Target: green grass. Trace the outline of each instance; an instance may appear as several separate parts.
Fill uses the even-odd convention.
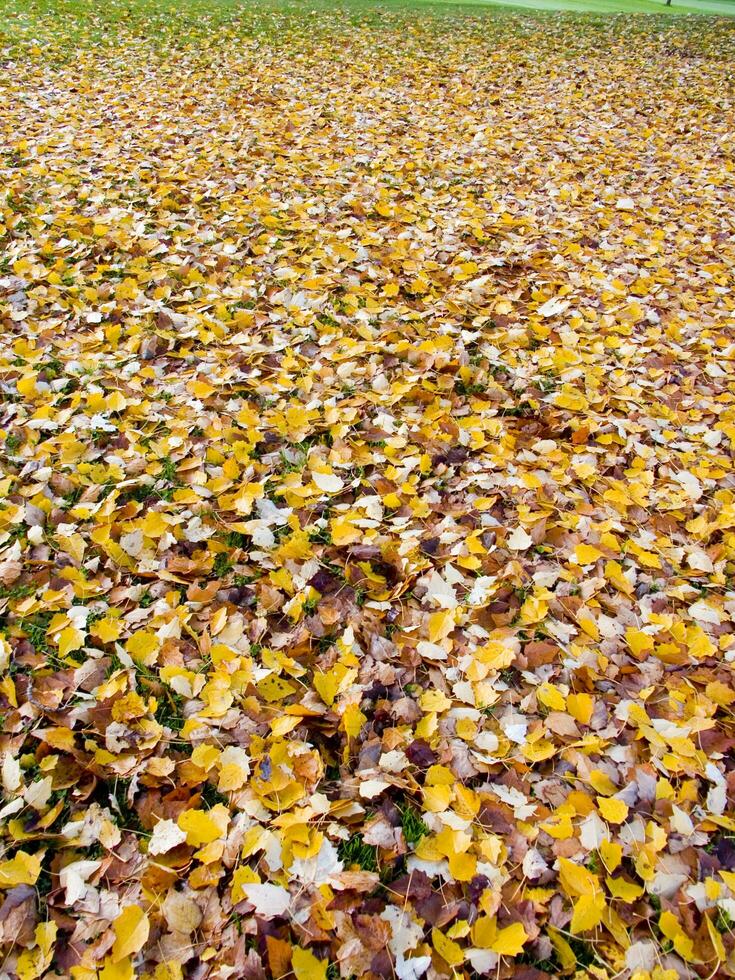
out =
[[[469,2],[480,6],[521,8],[525,10],[544,11],[561,11],[604,14],[627,13],[661,14],[677,16],[688,14],[699,14],[729,16],[735,16],[735,2],[731,0],[686,0],[679,2],[672,0],[671,6],[666,6],[665,0],[511,0],[454,0],[443,0],[444,3],[465,5]],[[435,0],[416,0],[417,3],[426,2],[435,2]]]
[[[216,33],[223,37],[282,39],[284,44],[296,25],[315,34],[336,28],[388,26],[391,19],[415,11],[417,15],[448,19],[459,16],[524,14],[528,16],[559,12],[571,15],[657,14],[666,19],[692,14],[735,17],[735,0],[673,0],[670,7],[662,0],[339,0],[338,4],[329,0],[107,0],[103,4],[95,0],[0,0],[0,52],[10,53],[18,47],[29,48],[37,53],[68,52],[71,46],[119,47],[122,42],[157,46],[170,44],[178,48],[189,48]]]
[[[338,846],[338,855],[348,871],[354,865],[359,866],[362,870],[374,872],[378,870],[377,855],[377,847],[364,843],[362,834],[357,833],[346,841],[341,841]]]

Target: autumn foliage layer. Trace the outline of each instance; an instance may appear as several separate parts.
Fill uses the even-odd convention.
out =
[[[1,87],[0,456],[0,925],[4,977],[120,980],[516,977],[583,976],[661,980],[735,975],[735,681],[735,374],[735,167],[733,162],[735,29],[727,20],[591,19],[353,6],[331,10],[318,4],[168,11],[121,5],[5,24]]]

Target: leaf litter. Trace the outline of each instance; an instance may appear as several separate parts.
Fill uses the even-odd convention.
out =
[[[41,16],[5,43],[2,159],[0,593],[2,842],[0,914],[5,976],[94,978],[283,977],[595,976],[667,979],[735,973],[735,840],[733,737],[735,602],[732,76],[735,33],[731,21],[591,18],[308,6],[217,9],[156,20],[156,7],[110,5],[105,15],[83,8],[64,24]]]

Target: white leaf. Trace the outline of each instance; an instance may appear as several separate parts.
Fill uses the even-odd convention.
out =
[[[527,852],[523,860],[522,865],[523,874],[530,880],[536,880],[545,872],[549,870],[548,865],[539,851],[534,848],[530,848]]]
[[[20,765],[17,759],[8,753],[4,756],[2,766],[2,781],[4,789],[8,792],[14,792],[18,790],[21,784],[21,776]]]
[[[625,953],[625,962],[627,969],[633,973],[649,973],[653,971],[659,956],[658,948],[654,942],[647,940],[641,940],[630,946]]]
[[[84,632],[86,628],[86,624],[90,611],[89,607],[81,606],[72,606],[67,612],[67,616],[72,626],[76,629]]]
[[[218,763],[220,767],[220,782],[224,784],[219,790],[223,792],[233,788],[239,777],[241,787],[244,784],[250,772],[250,758],[248,754],[243,748],[236,746],[228,746],[221,753]]]
[[[657,871],[652,881],[648,882],[647,889],[649,893],[660,898],[672,899],[680,887],[687,881],[688,875],[684,873],[670,873],[663,871]]]
[[[408,764],[408,760],[404,752],[399,750],[392,750],[382,754],[379,760],[379,767],[387,772],[396,773],[403,771]]]
[[[28,534],[28,538],[31,543],[35,545],[41,544],[43,540],[43,528],[39,526],[33,526],[29,528]]]
[[[85,895],[88,887],[86,883],[88,878],[102,865],[100,860],[78,860],[66,865],[59,873],[59,882],[61,887],[65,889],[65,904],[71,907],[81,898]]]
[[[525,742],[528,728],[528,719],[521,713],[516,711],[511,708],[499,719],[501,728],[506,737],[517,744],[522,744]]]
[[[431,964],[431,956],[419,956],[408,959],[404,959],[403,955],[399,955],[395,963],[395,972],[399,980],[417,980],[425,974]]]
[[[1,808],[0,809],[0,820],[15,813],[24,808],[25,804],[23,798],[19,796],[14,799]]]
[[[256,501],[256,508],[261,519],[269,526],[275,525],[282,526],[286,524],[290,515],[292,514],[292,508],[279,508],[268,498],[261,498]]]
[[[690,816],[678,806],[674,805],[672,809],[672,815],[670,819],[670,826],[679,834],[686,837],[690,836],[694,831],[694,825]]]
[[[687,562],[690,568],[706,572],[712,572],[714,569],[713,564],[710,558],[704,550],[699,548],[694,548],[687,558]]]
[[[392,937],[389,941],[389,947],[394,956],[403,957],[407,951],[415,948],[423,940],[423,929],[411,917],[406,911],[395,905],[388,905],[379,917],[391,925]]]
[[[480,975],[489,975],[494,971],[497,966],[499,958],[497,954],[488,949],[470,948],[466,950],[466,955],[472,967],[474,972]]]
[[[203,918],[202,913],[196,901],[185,893],[170,889],[162,905],[162,911],[167,924],[172,931],[185,935],[189,935],[197,929]]]
[[[497,784],[487,788],[503,802],[514,809],[514,816],[518,819],[526,821],[536,810],[536,805],[528,802],[528,799],[521,791],[511,787],[507,787],[502,784]]]
[[[339,860],[337,849],[329,840],[325,838],[317,855],[309,858],[297,858],[291,862],[290,876],[297,879],[303,883],[317,886],[329,883],[330,876],[341,872],[344,867],[343,862]]]
[[[312,472],[312,478],[317,487],[321,490],[327,493],[337,493],[343,489],[344,485],[344,481],[337,475],[332,473]]]
[[[215,533],[213,528],[205,526],[199,516],[193,516],[186,526],[185,530],[186,540],[197,543],[206,540]]]
[[[622,197],[617,200],[615,207],[619,210],[630,211],[635,209],[635,203],[633,199],[628,197]]]
[[[361,782],[359,788],[360,797],[371,799],[378,795],[388,788],[392,784],[380,779],[372,779]]]
[[[426,593],[423,600],[430,600],[440,607],[448,609],[456,608],[458,601],[453,587],[434,569],[431,574],[420,579],[420,584],[426,588]]]
[[[580,842],[587,851],[592,851],[598,849],[603,841],[609,838],[609,833],[606,825],[596,813],[591,813],[581,822],[580,829]]]
[[[534,544],[533,540],[523,527],[517,527],[507,539],[507,546],[514,550],[525,550],[529,548]]]
[[[497,736],[494,732],[487,731],[479,733],[473,742],[480,750],[491,754],[497,751],[499,745],[499,741]]]
[[[707,623],[715,625],[719,625],[721,621],[721,615],[719,611],[704,600],[701,600],[688,607],[688,613],[695,619]]]
[[[29,784],[24,791],[24,797],[27,804],[40,811],[44,808],[50,797],[53,790],[53,781],[51,775],[43,779]]]
[[[284,915],[290,906],[291,900],[291,895],[284,887],[267,884],[244,884],[242,889],[249,903],[255,907],[255,913],[268,918]]]
[[[466,603],[472,606],[476,606],[485,604],[490,594],[492,588],[497,580],[497,576],[481,576],[474,581],[471,591],[466,598]]]
[[[120,546],[130,557],[137,557],[142,553],[144,541],[144,536],[142,531],[138,529],[121,535],[119,541]]]
[[[154,828],[148,847],[148,854],[162,854],[167,852],[182,843],[186,840],[186,833],[179,828],[175,822],[169,819],[165,819],[158,822]]]
[[[431,660],[445,660],[449,657],[447,651],[440,645],[426,641],[420,641],[417,645],[417,651],[423,658]]]
[[[688,497],[693,500],[697,500],[703,495],[703,489],[699,480],[692,474],[685,471],[681,471],[673,476],[674,480],[679,483]]]
[[[544,317],[552,317],[559,314],[568,308],[570,304],[570,301],[556,298],[552,298],[538,308],[537,313]]]
[[[721,815],[724,813],[727,803],[727,793],[725,783],[713,787],[708,791],[707,798],[707,807],[710,813]]]

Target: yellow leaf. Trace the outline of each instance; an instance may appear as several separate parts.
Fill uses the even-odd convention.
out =
[[[525,758],[532,762],[537,762],[549,758],[554,755],[557,749],[553,743],[545,740],[540,740],[533,743],[529,742],[522,746],[521,751]]]
[[[637,656],[654,650],[654,641],[653,637],[640,630],[632,628],[628,628],[625,633],[626,641],[633,654]]]
[[[315,672],[313,676],[313,683],[314,687],[324,703],[328,706],[332,707],[340,684],[340,679],[336,672],[333,670],[328,673]]]
[[[19,850],[11,860],[0,863],[0,887],[8,888],[23,884],[32,886],[37,881],[41,870],[41,857],[37,854],[30,854]]]
[[[555,839],[565,840],[571,838],[574,833],[574,826],[571,821],[569,815],[563,815],[557,822],[552,824],[547,822],[540,825],[541,829]]]
[[[564,711],[566,706],[566,699],[562,693],[558,688],[548,682],[544,682],[537,690],[537,699],[547,707],[555,711]]]
[[[131,958],[126,957],[115,963],[113,956],[110,956],[105,959],[102,969],[98,972],[93,974],[95,980],[127,980],[133,980],[135,975]]]
[[[155,633],[142,630],[137,632],[126,641],[125,648],[132,658],[149,666],[155,662],[157,652],[159,648],[159,640]]]
[[[457,966],[464,962],[464,953],[461,947],[452,940],[447,937],[437,928],[432,928],[432,942],[435,950],[442,959],[450,966]]]
[[[471,934],[472,941],[475,946],[481,948],[490,948],[497,935],[497,928],[495,916],[483,915],[477,919],[472,927]]]
[[[75,745],[75,736],[73,731],[67,728],[59,727],[57,728],[50,728],[45,730],[43,739],[46,744],[64,751],[73,752]]]
[[[607,877],[606,882],[611,895],[616,898],[619,898],[626,902],[633,902],[643,894],[643,887],[622,878],[615,878]]]
[[[709,936],[718,962],[724,962],[728,956],[723,942],[719,932],[709,917],[706,917],[705,919]]]
[[[165,515],[157,511],[148,511],[148,512],[141,526],[144,535],[153,539],[161,537],[168,529],[170,525],[169,521]]]
[[[582,895],[575,903],[570,927],[571,932],[575,934],[593,929],[601,922],[604,908],[604,900],[592,895]]]
[[[342,715],[342,724],[348,737],[351,738],[357,738],[363,725],[367,719],[366,715],[362,712],[357,704],[352,703],[347,706]]]
[[[472,820],[477,814],[481,805],[481,797],[470,788],[465,786],[458,782],[455,788],[455,802],[454,809],[462,818]]]
[[[446,710],[451,707],[452,702],[443,692],[436,690],[428,689],[421,694],[419,700],[419,704],[425,712],[440,712]]]
[[[594,640],[600,640],[600,635],[599,630],[594,619],[587,615],[580,613],[578,617],[578,623],[581,629]]]
[[[328,961],[318,959],[310,950],[299,947],[294,947],[292,953],[292,967],[296,980],[326,980]]]
[[[45,956],[50,953],[57,935],[58,927],[54,921],[48,921],[37,925],[35,933],[35,939],[38,946]]]
[[[694,960],[694,950],[692,940],[687,936],[675,915],[669,911],[664,911],[659,918],[659,927],[663,935],[672,941],[675,949],[683,959],[690,961]]]
[[[118,639],[122,632],[124,624],[122,621],[109,617],[105,617],[90,626],[90,634],[98,639],[103,643],[107,643]]]
[[[430,812],[443,812],[448,807],[453,795],[451,787],[442,785],[435,786],[424,786],[424,805],[426,810]]]
[[[330,525],[331,534],[333,543],[337,546],[342,546],[354,543],[360,540],[363,533],[361,529],[353,525],[350,520],[348,515],[344,515],[331,520]]]
[[[723,894],[722,884],[715,879],[710,877],[704,879],[705,893],[706,897],[711,901],[719,899]]]
[[[7,674],[0,682],[0,690],[7,698],[10,704],[14,707],[18,708],[17,693],[13,679]]]
[[[108,411],[119,412],[123,410],[128,404],[126,399],[120,391],[114,391],[106,398],[106,406]]]
[[[113,930],[116,936],[111,952],[111,957],[114,963],[140,951],[147,941],[150,929],[148,917],[140,906],[132,904],[125,907],[113,924]]]
[[[473,855],[465,853],[449,855],[449,867],[452,877],[457,881],[471,881],[475,875],[477,870],[477,860]]]
[[[59,656],[64,657],[69,653],[79,649],[84,645],[84,633],[71,626],[64,629],[59,636],[58,641]]]
[[[581,566],[588,565],[593,563],[603,556],[602,552],[594,546],[586,544],[578,544],[575,549],[575,560],[577,564]]]
[[[216,746],[209,744],[201,744],[196,746],[192,752],[191,759],[192,763],[201,769],[207,772],[216,764],[222,752]]]
[[[591,785],[597,793],[607,795],[612,795],[618,791],[618,787],[615,785],[607,774],[600,770],[595,770],[590,771],[589,780]]]
[[[567,894],[579,896],[585,895],[590,896],[601,893],[598,877],[586,868],[562,857],[558,859],[560,868],[559,877],[560,883]]]
[[[548,603],[544,600],[535,596],[531,596],[525,600],[519,612],[520,620],[524,625],[539,622],[545,618],[548,612]]]
[[[36,393],[36,375],[34,374],[17,380],[16,387],[19,394],[24,397],[30,396]]]
[[[35,933],[36,948],[23,950],[18,958],[16,970],[19,980],[34,980],[44,974],[50,964],[52,951],[58,928],[54,922],[50,921],[39,924],[36,928]]]
[[[628,949],[630,945],[630,938],[627,930],[624,924],[612,906],[605,906],[602,911],[602,925],[613,937],[622,949]]]
[[[213,841],[224,835],[229,819],[229,811],[222,804],[218,804],[207,812],[199,810],[188,810],[181,813],[177,821],[179,828],[187,834],[187,843],[195,847],[200,847]]]
[[[152,976],[152,980],[183,980],[183,974],[181,965],[172,960],[158,964]]]
[[[274,674],[270,674],[257,684],[257,688],[259,693],[266,701],[271,702],[279,701],[293,693],[297,690],[296,686],[289,681]]]
[[[214,393],[215,388],[206,382],[199,380],[197,381],[189,382],[187,386],[192,393],[197,398],[207,398]]]
[[[429,642],[435,643],[444,638],[454,628],[455,622],[455,614],[453,609],[449,610],[440,610],[429,615]]]
[[[232,884],[231,899],[233,904],[242,900],[245,896],[243,886],[247,884],[259,884],[260,880],[257,873],[247,865],[243,865],[235,870],[232,877]]]
[[[571,947],[565,938],[552,926],[548,926],[547,931],[552,944],[556,952],[562,967],[566,971],[575,970],[577,965],[577,958]]]
[[[521,953],[524,945],[528,938],[528,935],[520,922],[516,922],[499,931],[490,947],[490,950],[500,955],[511,956],[515,956]]]
[[[588,400],[580,393],[568,386],[565,386],[565,390],[557,394],[554,399],[554,403],[559,407],[572,411],[585,411],[588,407]]]
[[[590,695],[583,693],[578,694],[569,694],[567,698],[567,710],[577,722],[586,725],[589,723],[592,714],[594,703]]]
[[[608,841],[602,841],[599,848],[600,855],[604,864],[608,871],[612,872],[620,865],[622,858],[622,848],[620,844]]]
[[[619,824],[625,821],[628,815],[629,809],[628,805],[622,800],[615,798],[597,796],[597,802],[598,808],[600,813],[606,821],[610,823]]]
[[[608,561],[605,566],[605,576],[617,590],[627,593],[631,593],[633,588],[630,582],[624,575],[622,565],[616,561]]]

